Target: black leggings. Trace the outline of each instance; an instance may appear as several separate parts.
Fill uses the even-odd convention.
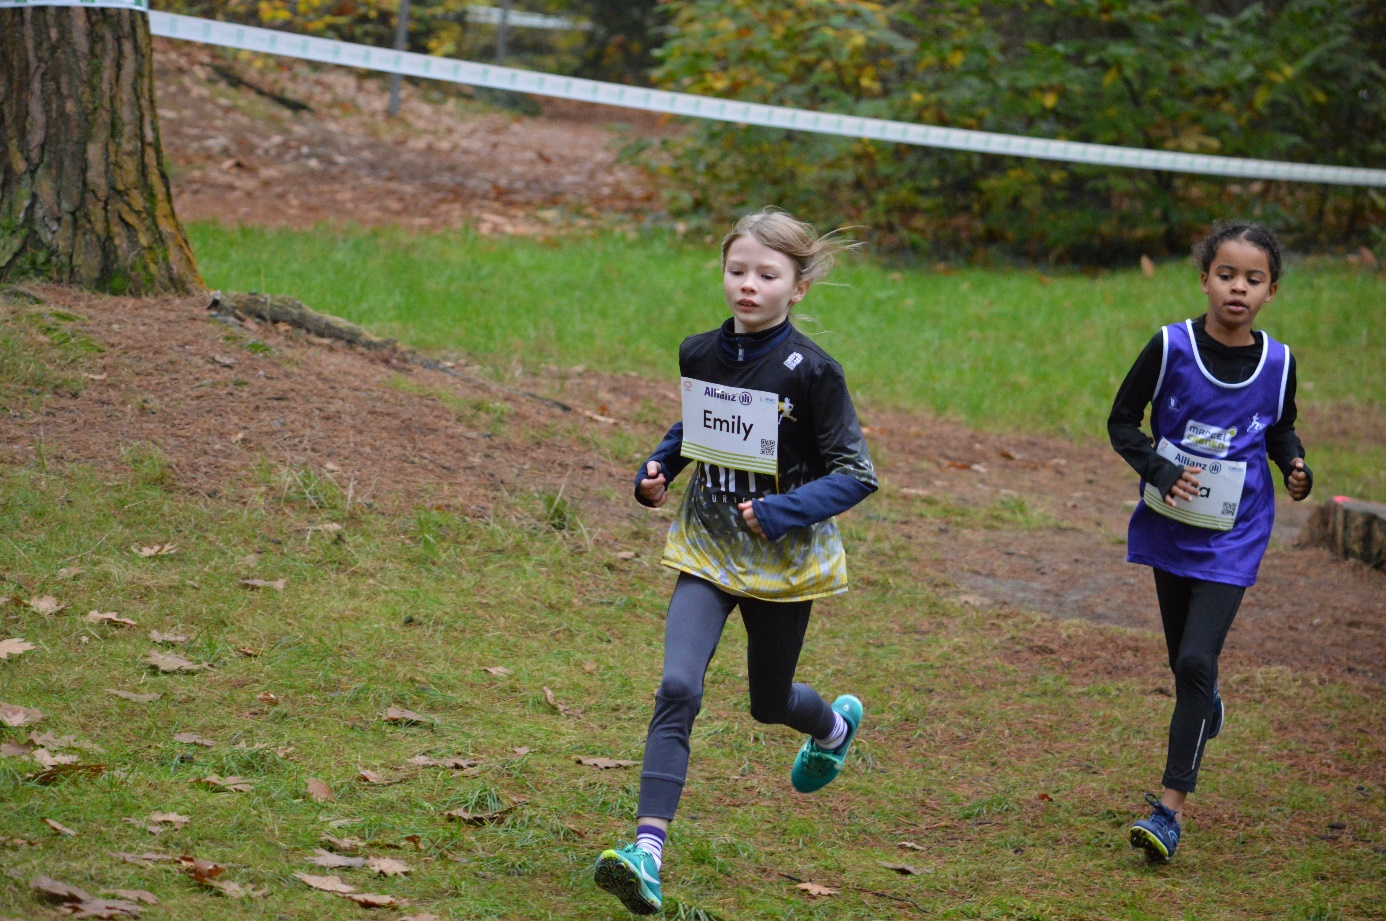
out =
[[[1217,681],[1219,655],[1245,592],[1245,587],[1183,577],[1155,568],[1154,576],[1171,668],[1175,676],[1176,702],[1170,724],[1167,763],[1162,783],[1165,787],[1189,793],[1194,792],[1213,712],[1214,691]]]
[[[748,639],[747,660],[751,716],[758,722],[783,724],[820,739],[830,735],[835,721],[831,706],[808,685],[792,682],[813,602],[772,602],[732,595],[707,580],[681,573],[669,605],[662,680],[655,697],[655,707],[646,742],[637,816],[673,819],[687,775],[690,730],[701,705],[704,677],[732,609],[739,606]]]

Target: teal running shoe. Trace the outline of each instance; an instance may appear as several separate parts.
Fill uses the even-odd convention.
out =
[[[837,748],[831,751],[821,748],[811,736],[798,752],[791,773],[791,781],[795,790],[802,793],[814,792],[832,782],[839,774],[848,751],[863,717],[863,708],[859,699],[852,695],[842,695],[833,702],[832,709],[843,717],[848,726],[848,738]]]
[[[1152,815],[1147,819],[1139,820],[1132,825],[1129,835],[1130,844],[1133,848],[1144,849],[1148,862],[1168,862],[1172,859],[1181,838],[1181,827],[1175,812],[1167,807],[1153,794],[1147,793],[1145,799],[1152,809]]]
[[[1226,709],[1216,684],[1214,690],[1213,711],[1211,717],[1211,724],[1207,734],[1208,739],[1216,738],[1221,732],[1225,724],[1226,716]]]
[[[662,907],[662,892],[658,868],[653,855],[632,843],[617,849],[608,849],[602,852],[595,866],[595,882],[599,888],[617,897],[632,914],[647,915],[658,913]]]

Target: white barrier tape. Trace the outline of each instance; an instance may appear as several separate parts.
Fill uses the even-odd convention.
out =
[[[497,7],[472,5],[466,8],[466,21],[479,24],[500,25],[504,16],[507,26],[567,31],[586,31],[592,28],[591,23],[574,21],[565,17],[511,10],[507,11]]]
[[[1332,166],[1163,151],[1037,138],[826,113],[620,85],[393,50],[166,13],[150,11],[151,33],[161,36],[409,76],[705,119],[937,148],[1104,166],[1233,177],[1329,184],[1386,187],[1386,169]],[[89,5],[68,0],[0,0],[0,6]]]

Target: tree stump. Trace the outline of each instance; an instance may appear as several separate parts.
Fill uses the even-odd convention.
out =
[[[1380,570],[1386,570],[1386,504],[1356,500],[1342,496],[1335,496],[1330,502],[1319,505],[1311,514],[1298,541],[1301,546],[1324,546],[1343,558],[1358,560]]]
[[[152,50],[148,16],[137,10],[39,6],[0,9],[0,281],[36,276],[115,294],[145,294],[169,291],[186,292],[203,287],[191,250],[173,209],[169,181],[163,162],[154,97]]]

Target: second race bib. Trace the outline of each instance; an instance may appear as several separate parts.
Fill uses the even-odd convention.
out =
[[[1144,504],[1157,513],[1193,526],[1222,531],[1231,530],[1235,523],[1246,474],[1246,462],[1212,459],[1189,453],[1173,445],[1166,439],[1161,439],[1156,452],[1162,457],[1182,467],[1200,467],[1201,471],[1197,476],[1201,485],[1198,496],[1188,501],[1176,499],[1177,507],[1170,508],[1152,485],[1146,484],[1143,495]]]
[[[770,392],[714,384],[686,377],[681,379],[683,430],[682,456],[729,468],[776,476],[778,468],[778,395]]]

